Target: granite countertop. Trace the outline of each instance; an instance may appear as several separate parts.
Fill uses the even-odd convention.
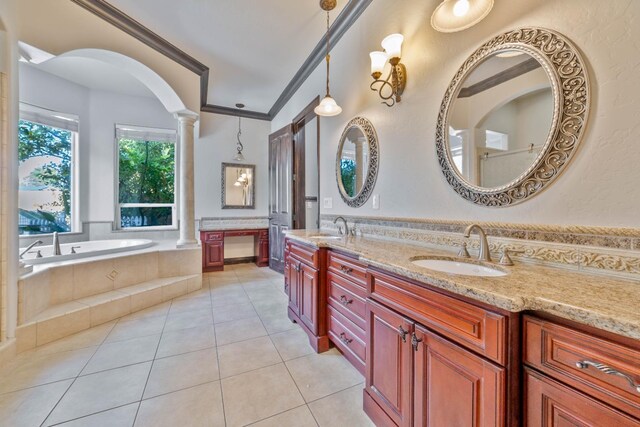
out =
[[[363,263],[419,281],[426,282],[435,287],[477,300],[511,312],[530,310],[541,311],[635,339],[640,339],[640,282],[544,266],[521,263],[516,260],[513,267],[494,265],[490,267],[509,272],[505,277],[477,277],[443,273],[414,265],[410,262],[417,257],[455,257],[457,253],[415,245],[364,237],[344,237],[340,239],[310,238],[321,234],[328,235],[317,230],[295,230],[287,233],[290,238],[312,246],[335,249],[357,256]]]
[[[251,225],[233,224],[223,224],[225,225],[208,226],[200,227],[198,231],[215,231],[236,230],[257,230],[268,229],[268,226]]]

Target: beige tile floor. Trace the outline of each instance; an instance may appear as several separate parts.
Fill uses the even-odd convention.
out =
[[[313,426],[352,427],[373,425],[362,410],[362,391],[364,379],[335,349],[320,355],[313,352],[303,331],[286,317],[287,299],[283,292],[282,276],[268,269],[243,264],[227,267],[225,271],[204,275],[202,290],[52,343],[21,355],[0,371],[0,426],[31,427],[58,425],[67,427],[172,426],[255,426],[300,427]]]

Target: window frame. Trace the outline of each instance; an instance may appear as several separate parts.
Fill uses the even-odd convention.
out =
[[[70,201],[70,231],[58,232],[62,235],[83,234],[83,225],[80,216],[80,200],[79,196],[80,188],[80,177],[79,152],[81,125],[79,116],[75,114],[49,109],[20,101],[19,108],[18,120],[35,123],[57,129],[69,131],[72,135],[71,142],[71,161],[70,172],[71,178]],[[69,129],[45,122],[47,117],[54,123],[62,120],[76,123],[75,130]],[[19,234],[19,239],[32,239],[38,236],[53,236],[53,231],[48,233],[32,234]],[[45,120],[33,120],[27,117],[30,114],[45,118]],[[19,227],[19,220],[16,226]],[[19,197],[20,191],[17,192]]]
[[[113,231],[124,231],[128,232],[145,231],[165,231],[178,230],[178,203],[179,197],[178,193],[179,189],[179,144],[178,133],[175,129],[146,127],[137,125],[129,125],[120,123],[116,123],[114,127],[115,157],[114,155],[114,199],[115,213],[113,227]],[[170,134],[175,136],[174,141],[163,141],[174,144],[174,199],[173,203],[120,203],[120,173],[119,164],[120,156],[118,131],[119,127],[142,132],[161,133]],[[171,207],[172,225],[129,227],[123,227],[121,220],[121,212],[122,208],[138,208],[141,207],[153,208],[166,207]]]

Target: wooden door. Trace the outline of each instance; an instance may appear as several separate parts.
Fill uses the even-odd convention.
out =
[[[300,319],[309,329],[314,335],[318,335],[318,303],[319,277],[318,270],[300,262],[299,283],[299,315]]]
[[[296,258],[289,257],[287,264],[287,271],[284,273],[288,276],[286,282],[288,286],[287,290],[289,302],[288,303],[289,308],[295,315],[299,317],[300,310],[299,306],[300,300],[300,278],[301,262],[295,259]]]
[[[270,249],[269,264],[270,268],[279,272],[284,272],[284,247],[285,241],[284,232],[292,228],[293,214],[293,135],[292,126],[289,125],[269,136],[269,235]]]
[[[454,426],[459,427],[492,427],[505,425],[505,373],[503,369],[480,357],[429,331],[417,324],[411,338],[414,355],[414,425],[426,427]]]
[[[399,427],[412,426],[412,387],[413,357],[410,339],[414,328],[413,322],[393,311],[368,299],[366,309],[367,319],[366,391],[369,395]]]
[[[635,419],[604,404],[544,376],[526,367],[524,379],[524,391],[525,395],[524,402],[524,425],[528,427],[627,427],[640,426],[640,420]]]

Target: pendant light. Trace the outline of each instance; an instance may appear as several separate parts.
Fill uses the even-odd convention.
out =
[[[326,11],[327,17],[326,49],[326,65],[327,69],[326,80],[326,95],[314,110],[317,115],[326,117],[335,116],[341,113],[342,109],[330,95],[329,72],[330,74],[330,27],[329,12],[335,8],[337,1],[335,0],[321,0],[320,3],[321,8]]]
[[[488,15],[494,5],[494,0],[444,0],[436,9],[433,14],[431,20],[432,27],[438,31],[448,33],[460,31],[467,29],[478,23]]]
[[[237,153],[233,159],[236,161],[244,161],[245,159],[242,153],[244,147],[240,139],[241,135],[241,118],[239,115],[238,119],[238,123],[239,123],[238,127],[237,140],[237,147],[236,145]],[[239,103],[235,105],[239,109],[243,109],[246,105]]]

